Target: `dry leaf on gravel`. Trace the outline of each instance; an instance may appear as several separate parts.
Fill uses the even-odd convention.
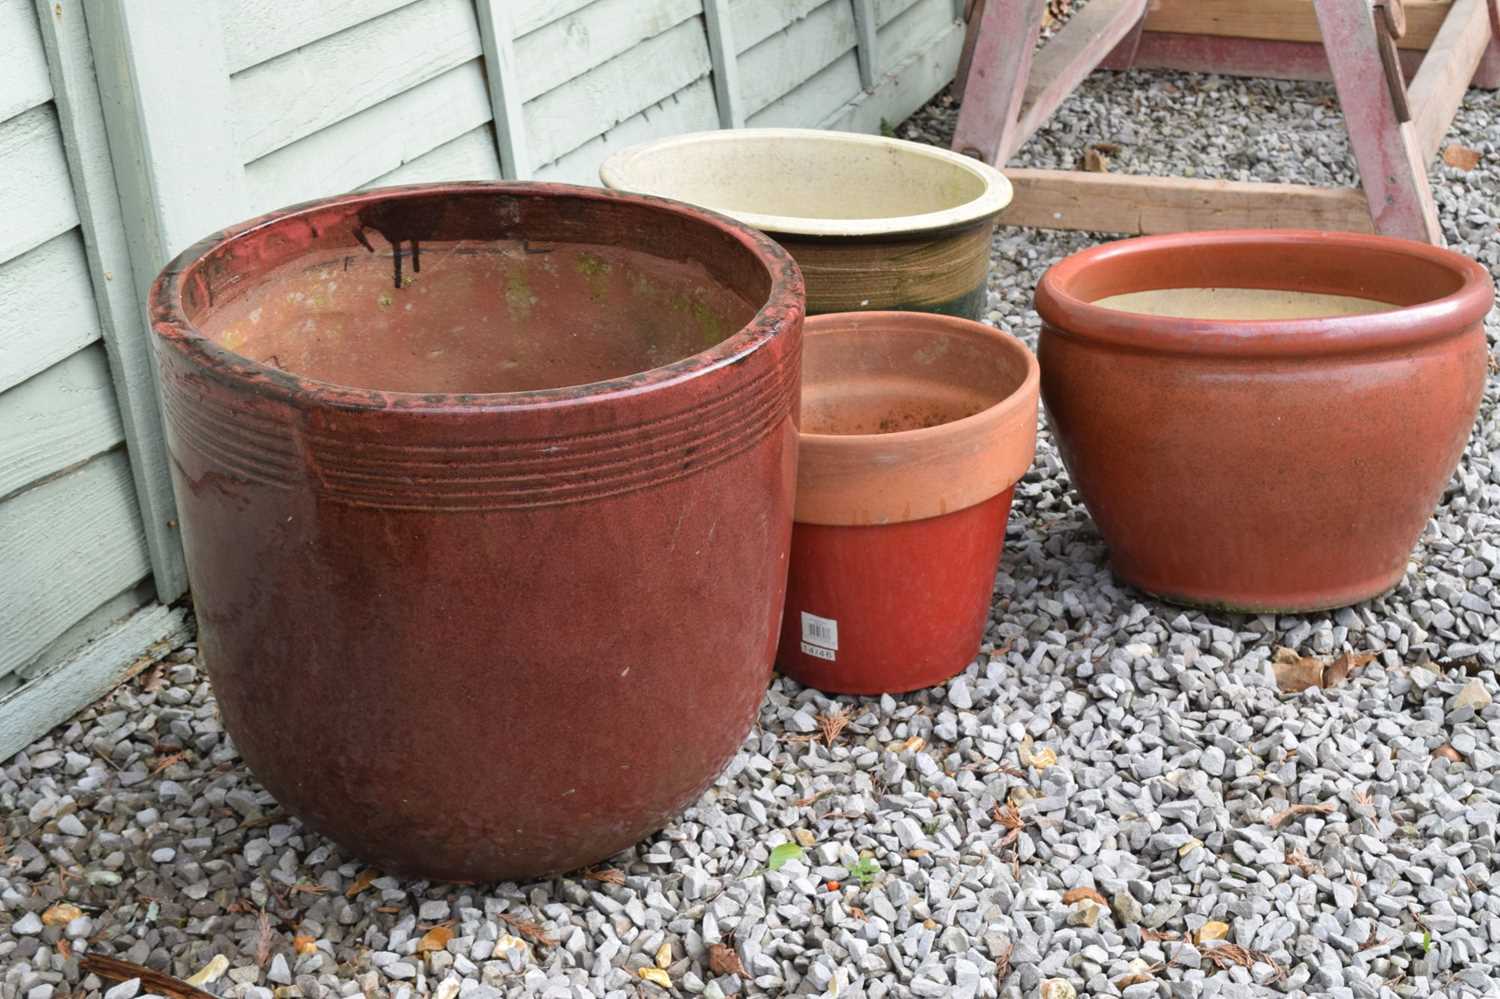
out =
[[[453,929],[448,924],[440,924],[431,928],[420,938],[416,950],[419,954],[444,950],[453,936]]]
[[[557,942],[555,938],[546,933],[541,925],[533,921],[508,913],[503,913],[499,917],[524,937],[533,942],[549,947],[555,946]]]
[[[611,868],[594,869],[583,871],[583,878],[613,885],[624,885],[625,877],[623,873],[617,869]]]
[[[370,887],[374,881],[380,877],[380,873],[372,868],[367,868],[359,874],[354,882],[345,892],[346,897],[354,897]]]
[[[1003,984],[1012,972],[1011,958],[1014,948],[1013,943],[1007,942],[1004,948],[995,958],[997,986]]]
[[[1089,146],[1085,150],[1080,162],[1081,168],[1087,172],[1108,172],[1110,160],[1097,146]]]
[[[56,903],[43,912],[41,919],[44,925],[51,926],[65,925],[82,916],[83,912],[79,907],[69,902],[61,901]]]
[[[1282,823],[1295,816],[1305,814],[1331,814],[1335,809],[1335,804],[1331,802],[1323,802],[1315,804],[1305,804],[1295,803],[1270,817],[1267,824],[1272,828],[1278,828]]]
[[[734,974],[738,975],[743,979],[749,977],[747,972],[738,954],[733,948],[723,944],[712,944],[709,948],[709,968],[716,975],[727,975]]]
[[[1127,968],[1127,974],[1115,982],[1116,986],[1122,991],[1132,985],[1144,984],[1154,981],[1155,973],[1164,969],[1165,965],[1161,963],[1152,964],[1138,957],[1129,962]]]
[[[1018,839],[1025,822],[1015,804],[1009,803],[1003,806],[995,806],[992,811],[992,816],[996,822],[1008,830],[1006,834],[997,845],[1002,848],[1011,844]]]
[[[828,714],[816,716],[820,732],[826,746],[831,746],[839,735],[852,719],[852,716],[844,706],[840,705]]]
[[[651,966],[638,969],[637,974],[641,979],[657,985],[665,989],[673,989],[673,984],[669,974],[665,970]]]
[[[1062,898],[1064,905],[1070,905],[1082,899],[1092,899],[1103,905],[1109,905],[1102,893],[1091,887],[1077,887],[1066,892]]]
[[[1464,760],[1464,756],[1450,744],[1444,744],[1431,751],[1431,756],[1445,758],[1455,763],[1462,763]]]
[[[297,934],[293,940],[293,948],[300,955],[305,955],[313,953],[317,950],[316,942],[316,938],[310,935],[304,934]]]
[[[1229,925],[1225,922],[1212,920],[1207,922],[1201,927],[1196,936],[1197,942],[1201,943],[1227,939],[1230,929]]]
[[[217,981],[230,968],[229,960],[222,953],[211,958],[207,964],[183,983],[189,986],[197,987]]]
[[[1282,646],[1275,653],[1272,663],[1278,686],[1285,693],[1297,693],[1314,687],[1325,688],[1333,686],[1344,681],[1352,670],[1361,668],[1376,658],[1374,653],[1346,653],[1332,659],[1315,656],[1302,656],[1291,649]]]
[[[1442,158],[1445,163],[1466,172],[1476,168],[1481,158],[1481,154],[1478,150],[1458,144],[1451,144],[1444,147],[1442,151]]]

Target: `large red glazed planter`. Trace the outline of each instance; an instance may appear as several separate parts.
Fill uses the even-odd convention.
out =
[[[1477,262],[1426,244],[1370,235],[1277,230],[1161,235],[1106,244],[1067,258],[1044,274],[1035,299],[1043,324],[1039,345],[1042,399],[1068,472],[1110,549],[1111,566],[1126,582],[1169,600],[1241,611],[1288,611],[1332,608],[1374,597],[1399,583],[1411,552],[1458,462],[1475,419],[1487,368],[1482,321],[1493,299],[1492,279]]]
[[[794,491],[803,291],[799,270],[773,242],[728,220],[672,202],[548,184],[465,184],[380,190],[302,205],[209,237],[172,262],[151,291],[169,445],[201,641],[225,724],[252,770],[283,805],[366,860],[391,871],[462,880],[525,877],[604,859],[664,824],[711,782],[751,726],[770,673],[784,588]]]

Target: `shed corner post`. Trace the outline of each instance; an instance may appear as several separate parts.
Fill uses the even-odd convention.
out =
[[[531,175],[520,85],[514,45],[514,26],[507,6],[511,0],[476,0],[476,10],[481,37],[483,56],[502,177],[511,180],[526,179]]]

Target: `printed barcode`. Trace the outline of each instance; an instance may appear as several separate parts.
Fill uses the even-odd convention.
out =
[[[838,628],[836,620],[821,617],[804,611],[801,616],[802,643],[820,647],[827,650],[838,650]]]

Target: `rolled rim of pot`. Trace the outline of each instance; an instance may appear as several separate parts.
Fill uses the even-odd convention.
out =
[[[1494,281],[1482,265],[1456,252],[1420,242],[1368,234],[1306,230],[1257,229],[1174,233],[1110,242],[1076,253],[1051,266],[1038,284],[1034,304],[1045,325],[1060,334],[1131,351],[1247,359],[1300,357],[1398,349],[1411,343],[1458,334],[1482,322],[1494,298]],[[1113,297],[1144,292],[1199,289],[1252,289],[1366,300],[1389,308],[1287,318],[1226,318],[1134,311],[1099,303]]]
[[[707,372],[741,362],[805,313],[805,287],[801,272],[788,253],[763,233],[692,205],[657,197],[553,183],[472,181],[390,186],[308,201],[256,217],[205,237],[181,252],[159,274],[149,291],[148,308],[158,347],[168,346],[216,377],[249,382],[264,396],[297,404],[315,398],[319,406],[356,411],[391,411],[432,414],[573,410],[603,398],[652,392],[687,382]],[[422,239],[503,240],[524,241],[525,201],[571,199],[583,205],[610,206],[643,214],[637,229],[656,232],[666,259],[680,259],[682,251],[662,229],[660,212],[674,216],[683,224],[723,236],[738,259],[732,265],[764,271],[767,292],[746,324],[705,349],[636,373],[575,384],[511,391],[408,391],[362,387],[298,374],[248,357],[223,345],[200,329],[193,316],[213,305],[214,294],[243,288],[246,270],[262,277],[322,244],[323,251],[373,252],[369,244],[382,225],[370,218],[408,213],[419,220],[427,210],[432,220]],[[467,210],[453,210],[456,202],[473,201]],[[630,248],[649,254],[644,244]]]
[[[1000,171],[981,161],[943,148],[883,136],[815,129],[763,128],[688,133],[637,145],[611,155],[599,168],[600,179],[607,187],[672,198],[700,205],[767,232],[808,237],[872,237],[949,229],[974,224],[998,214],[1012,201],[1012,185]],[[888,214],[892,205],[907,205],[915,209],[899,215]]]
[[[942,314],[906,312],[848,312],[809,317],[805,325],[798,485],[795,518],[800,523],[866,526],[915,521],[955,512],[986,501],[1012,487],[1030,467],[1036,447],[1040,369],[1033,353],[1016,337],[986,324]]]

